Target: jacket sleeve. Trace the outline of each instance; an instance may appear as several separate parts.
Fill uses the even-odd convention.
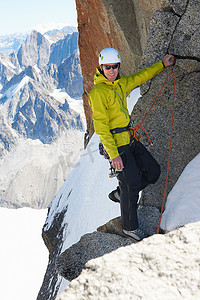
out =
[[[113,137],[110,131],[109,119],[107,107],[106,98],[97,91],[95,90],[90,92],[89,97],[89,103],[91,108],[93,112],[93,120],[94,128],[95,132],[99,135],[100,139],[103,144],[105,149],[109,155],[110,158],[112,159],[118,156],[119,156],[118,150]]]
[[[163,71],[164,67],[161,60],[151,66],[143,69],[140,71],[132,74],[132,75],[125,77],[124,76],[125,82],[124,81],[125,86],[125,89],[127,93],[131,91],[138,86],[152,78],[156,75]]]

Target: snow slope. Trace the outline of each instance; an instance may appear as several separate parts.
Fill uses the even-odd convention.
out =
[[[55,199],[55,201],[48,215],[47,222],[47,226],[50,226],[55,213],[61,212],[64,206],[68,205],[68,210],[64,218],[65,230],[63,236],[63,245],[61,253],[79,240],[81,236],[89,232],[95,231],[97,227],[105,223],[111,219],[120,215],[119,205],[110,201],[107,196],[109,192],[115,188],[117,184],[117,179],[108,179],[108,162],[98,154],[98,136],[94,135],[91,140],[89,146],[82,155],[78,165],[72,172],[65,183],[60,190]],[[200,158],[200,154],[192,160],[185,169],[174,187],[168,197],[165,211],[162,218],[161,227],[168,232],[178,228],[188,223],[200,221]],[[60,285],[58,294],[62,293],[66,288],[68,283],[65,279],[61,278],[57,285]],[[56,208],[54,205],[60,205]],[[61,201],[57,201],[59,197]],[[61,197],[62,194],[66,196]],[[77,188],[78,181],[78,190]]]
[[[52,223],[54,217],[68,205],[68,208],[63,221],[64,227],[62,252],[80,239],[80,237],[86,233],[95,231],[97,227],[120,215],[120,210],[119,205],[109,200],[107,196],[110,191],[116,188],[118,183],[116,178],[109,179],[109,162],[100,155],[98,150],[99,138],[96,134],[94,134],[87,147],[82,153],[79,161],[68,177],[66,181],[57,194],[51,205],[45,225],[45,230],[48,230]],[[137,100],[140,95],[140,91],[139,88],[133,91],[127,101],[129,111],[131,111]],[[68,286],[68,282],[61,277],[57,285],[60,285],[59,294]]]
[[[27,208],[17,209],[0,208],[0,237],[1,241],[0,254],[0,269],[1,299],[12,300],[36,300],[37,295],[43,278],[48,260],[48,251],[45,246],[41,236],[43,223],[44,224],[47,213],[47,209],[43,210],[36,210]]]
[[[171,191],[168,196],[164,213],[163,214],[161,223],[161,227],[167,232],[174,230],[188,223],[200,221],[200,154],[198,154],[185,168],[178,180],[176,184]]]

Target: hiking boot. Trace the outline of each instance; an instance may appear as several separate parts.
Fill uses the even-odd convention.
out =
[[[137,241],[139,241],[143,240],[143,239],[148,237],[148,235],[143,232],[140,228],[138,228],[132,231],[124,230],[123,228],[122,232],[127,236],[132,238]]]
[[[111,200],[115,202],[120,203],[120,199],[119,188],[115,189],[117,190],[113,190],[111,193],[110,192],[108,196],[110,199]]]

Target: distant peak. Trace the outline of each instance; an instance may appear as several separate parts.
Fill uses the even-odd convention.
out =
[[[48,24],[39,24],[35,26],[34,27],[32,30],[35,30],[41,33],[42,34],[43,34],[51,30],[56,30],[54,29],[60,30],[64,28],[65,27],[74,27],[66,23],[50,23]]]

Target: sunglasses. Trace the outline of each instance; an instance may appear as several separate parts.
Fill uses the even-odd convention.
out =
[[[117,64],[113,65],[103,65],[103,68],[106,70],[110,70],[112,68],[113,69],[117,69],[119,66],[118,62]]]

